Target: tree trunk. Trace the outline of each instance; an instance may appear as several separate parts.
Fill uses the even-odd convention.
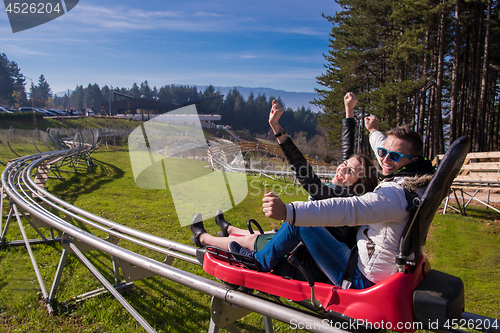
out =
[[[478,29],[477,33],[475,37],[477,42],[476,44],[472,43],[474,45],[472,53],[475,61],[471,63],[473,66],[471,76],[472,74],[471,101],[471,110],[470,125],[468,133],[472,143],[475,143],[477,140],[474,134],[477,127],[477,115],[479,98],[478,98],[480,86],[480,81],[479,79],[481,74],[479,70],[481,61],[481,47],[482,43],[481,40],[483,28],[483,19],[484,13],[483,6],[481,2],[479,2],[479,20]],[[475,144],[471,145],[475,148]]]
[[[495,112],[495,102],[497,98],[497,91],[495,88],[498,83],[498,73],[496,70],[493,74],[492,82],[490,86],[491,93],[489,98],[490,104],[489,109],[488,107],[489,113],[489,119],[488,136],[487,151],[493,151],[498,148],[496,145],[496,141],[499,134],[498,125],[496,126],[496,122],[499,116],[498,112]],[[495,132],[495,128],[497,129]]]
[[[490,33],[491,11],[491,0],[488,0],[487,5],[487,9],[486,26],[484,47],[483,68],[483,74],[481,88],[480,100],[478,114],[478,123],[476,135],[476,142],[475,151],[484,151],[484,136],[481,132],[485,129],[485,118],[487,98],[487,84],[488,80],[489,58],[489,47]]]
[[[462,71],[460,102],[458,113],[459,117],[458,118],[459,121],[458,128],[459,133],[458,136],[467,135],[467,116],[470,110],[470,106],[467,102],[468,90],[468,84],[471,80],[467,80],[470,58],[470,34],[467,34],[463,64]]]
[[[433,146],[432,142],[435,140],[433,128],[432,124],[433,114],[435,112],[434,107],[434,92],[435,88],[433,85],[430,90],[429,99],[429,108],[427,118],[427,124],[428,130],[427,128],[426,145],[427,151],[426,157],[429,158],[435,155],[435,153],[433,150]]]
[[[446,11],[445,0],[442,0],[442,5],[443,5],[440,16],[438,46],[437,73],[435,101],[434,123],[436,139],[435,142],[435,154],[444,153],[444,140],[443,136],[442,113],[442,100],[443,80],[444,64],[445,42],[446,18]]]
[[[455,7],[455,35],[454,56],[452,74],[452,88],[450,108],[450,144],[454,142],[457,137],[457,114],[458,92],[458,87],[460,86],[459,73],[460,49],[461,42],[460,31],[460,19],[459,19],[461,10],[460,1],[462,0],[456,0]]]
[[[438,117],[437,113],[441,111],[437,104],[437,96],[438,92],[437,87],[437,82],[432,88],[432,101],[429,106],[432,106],[430,121],[427,125],[432,133],[431,148],[429,157],[433,158],[432,157],[438,154],[439,148],[439,136],[438,121]],[[433,72],[436,76],[436,82],[437,80],[438,67],[439,47],[439,34],[435,37],[435,41],[433,51],[433,57],[432,64]]]
[[[426,82],[426,85],[421,89],[421,93],[420,98],[421,99],[419,112],[418,119],[418,133],[424,136],[425,111],[427,99],[428,82]],[[423,65],[423,75],[428,78],[428,66],[429,58],[428,60],[429,40],[429,29],[427,29],[426,34],[425,41],[425,45]]]

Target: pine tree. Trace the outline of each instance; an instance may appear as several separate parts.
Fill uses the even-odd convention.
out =
[[[26,96],[24,88],[25,78],[22,74],[16,62],[10,61],[4,52],[0,56],[0,102],[11,105],[15,103],[21,103],[26,100]]]
[[[32,93],[35,99],[35,103],[39,105],[40,106],[45,107],[47,104],[49,98],[52,97],[52,92],[50,87],[43,74],[39,77],[38,85],[33,87],[33,89]]]
[[[152,99],[152,92],[151,88],[150,88],[147,80],[140,84],[140,90],[141,98],[148,99],[148,100]]]
[[[138,98],[142,97],[141,96],[141,92],[139,86],[138,87],[137,83],[133,83],[132,87],[128,93],[133,97]]]

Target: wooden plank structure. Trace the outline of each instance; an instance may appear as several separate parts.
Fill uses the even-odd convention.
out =
[[[500,193],[500,150],[493,152],[477,152],[469,153],[466,158],[459,174],[456,178],[452,185],[451,191],[455,197],[456,201],[458,205],[458,209],[448,206],[449,196],[447,197],[443,214],[446,213],[446,208],[449,207],[458,211],[465,216],[465,209],[472,200],[476,200],[487,207],[486,209],[490,208],[500,213],[500,210],[490,205],[490,197],[491,193]],[[487,196],[486,201],[478,199],[477,194],[481,191],[487,191]],[[444,155],[437,155],[433,162],[436,165]],[[461,195],[460,202],[457,194],[458,191]],[[470,198],[465,203],[465,196]],[[472,191],[475,193],[470,194]]]

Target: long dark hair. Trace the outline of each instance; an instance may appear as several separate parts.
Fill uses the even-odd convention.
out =
[[[349,158],[356,158],[360,163],[363,169],[357,175],[359,179],[350,187],[350,191],[356,195],[361,195],[374,190],[378,184],[377,169],[373,162],[370,158],[365,155],[360,153],[356,153]]]

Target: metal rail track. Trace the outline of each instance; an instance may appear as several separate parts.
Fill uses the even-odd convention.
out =
[[[122,268],[124,275],[128,275],[130,281],[146,276],[160,276],[212,296],[212,309],[218,309],[218,315],[212,316],[210,329],[215,332],[218,327],[236,328],[228,324],[252,311],[265,315],[266,331],[272,331],[270,317],[286,323],[294,321],[316,323],[325,319],[320,315],[276,303],[270,300],[245,293],[225,284],[216,282],[176,268],[169,264],[175,258],[199,265],[196,255],[196,248],[139,231],[95,215],[70,204],[58,198],[37,186],[31,175],[36,168],[48,160],[61,156],[73,157],[82,152],[78,148],[71,151],[58,151],[37,154],[20,158],[6,167],[1,177],[2,186],[1,191],[9,200],[11,209],[2,228],[2,242],[9,226],[13,220],[17,220],[20,229],[45,302],[50,313],[56,299],[63,268],[68,255],[73,254],[86,266],[105,288],[122,304],[147,332],[155,332],[142,316],[117,291],[129,284],[119,280],[118,267]],[[36,260],[31,249],[31,244],[50,243],[60,241],[64,249],[49,292],[41,277]],[[83,252],[96,249],[112,256],[115,284],[108,282],[87,259]],[[118,240],[123,240],[166,255],[168,260],[161,262],[126,249],[118,245]],[[99,232],[105,232],[109,235],[108,239],[103,239],[70,223],[50,211],[55,209]],[[26,237],[23,220],[28,222],[42,236],[42,240],[31,240]],[[58,239],[44,237],[39,228],[44,226],[62,231],[62,237]],[[312,332],[342,332],[333,327],[329,327],[323,326],[311,329]],[[133,265],[136,270],[132,273],[126,274],[124,264]]]

